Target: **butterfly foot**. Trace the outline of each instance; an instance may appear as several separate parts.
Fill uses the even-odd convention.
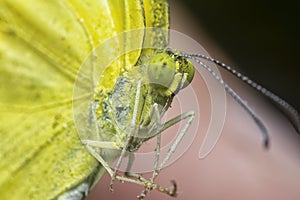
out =
[[[117,174],[116,176],[117,172],[116,169],[111,177],[110,185],[109,189],[111,193],[112,192],[114,191],[113,186],[115,180],[117,176]]]
[[[175,181],[176,180],[171,180],[171,182],[173,186],[173,188],[171,190],[167,189],[169,190],[168,193],[170,196],[175,197],[177,196],[177,185]]]
[[[155,184],[155,183],[148,181],[148,183],[145,179],[141,181],[144,181],[146,189],[142,191],[140,195],[137,196],[138,199],[141,200],[145,198],[146,196],[150,191],[155,189],[170,196],[175,197],[177,196],[177,185],[175,181],[173,180],[171,180],[171,182],[173,186],[170,190],[170,188],[165,188]]]

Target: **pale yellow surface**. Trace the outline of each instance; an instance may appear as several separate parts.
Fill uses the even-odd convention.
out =
[[[0,141],[0,199],[53,199],[82,182],[95,181],[92,177],[99,172],[99,164],[86,150],[79,140],[73,121],[72,110],[72,103],[73,85],[79,68],[86,57],[90,54],[91,50],[105,40],[125,30],[141,28],[145,27],[143,7],[141,1],[116,1],[103,0],[81,1],[51,1],[41,1],[1,0],[0,5]],[[113,69],[110,69],[109,76],[104,76],[111,84],[103,86],[109,90],[121,69],[127,67],[116,64]],[[135,52],[128,59],[134,63],[140,52]]]

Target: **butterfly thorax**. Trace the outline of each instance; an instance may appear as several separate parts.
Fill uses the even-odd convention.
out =
[[[105,96],[100,107],[102,115],[97,117],[99,128],[101,129],[100,133],[105,133],[100,136],[103,141],[110,141],[114,142],[117,148],[123,148],[127,136],[131,134],[129,145],[126,147],[128,151],[134,151],[145,141],[153,137],[160,130],[160,119],[166,110],[170,107],[173,97],[183,88],[187,86],[192,79],[194,74],[193,67],[191,63],[185,59],[168,50],[157,53],[151,57],[148,61],[134,67],[129,71],[124,71],[117,79],[113,89]],[[136,109],[136,116],[132,115]]]

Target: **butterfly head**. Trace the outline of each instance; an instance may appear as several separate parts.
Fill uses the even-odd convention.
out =
[[[177,94],[180,90],[184,88],[190,84],[194,76],[194,67],[192,63],[186,58],[182,56],[180,56],[181,52],[177,51],[173,51],[169,49],[157,53],[152,56],[147,67],[147,75],[150,83],[159,89],[159,90],[166,95]]]

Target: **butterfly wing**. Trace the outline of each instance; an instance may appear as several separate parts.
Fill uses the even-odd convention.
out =
[[[37,1],[5,0],[0,2],[0,117],[1,121],[0,128],[0,199],[53,199],[86,182],[88,189],[102,172],[97,161],[89,154],[79,140],[73,121],[72,110],[72,96],[74,80],[81,64],[95,46],[124,30],[145,27],[141,1],[131,1],[126,7],[122,1],[66,1]],[[126,10],[122,14],[114,15],[117,4]],[[133,14],[136,20],[125,26],[123,20],[127,21]],[[118,66],[117,72],[123,66]]]

